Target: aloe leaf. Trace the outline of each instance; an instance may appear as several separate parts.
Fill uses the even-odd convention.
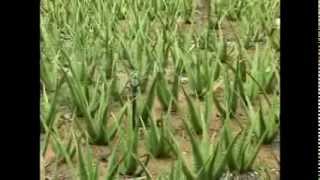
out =
[[[81,147],[80,146],[79,142],[77,142],[78,155],[79,165],[80,176],[80,180],[89,180],[89,176],[87,167],[85,161],[82,151]]]
[[[174,106],[172,107],[175,109],[177,109],[178,104],[177,104],[179,89],[180,81],[180,77],[179,77],[182,71],[183,66],[182,64],[182,60],[178,60],[176,67],[174,76],[174,80],[172,88],[172,95],[174,99],[173,102]]]
[[[54,95],[53,103],[50,105],[48,115],[43,117],[40,122],[42,126],[44,132],[48,131],[46,135],[46,139],[43,150],[43,153],[46,153],[51,133],[53,129],[53,125],[56,120],[59,116],[59,114],[57,114],[56,105],[57,107],[58,98],[58,94],[62,85],[64,81],[64,75],[63,77],[57,85],[55,94]],[[46,97],[46,93],[44,91],[44,97]]]
[[[212,95],[213,101],[213,102],[215,106],[219,112],[222,117],[225,118],[227,114],[226,110],[224,109],[218,100],[215,93],[213,91],[213,97]]]
[[[130,128],[129,133],[126,138],[128,139],[125,139],[125,136],[122,131],[121,136],[123,147],[124,150],[125,148],[125,154],[123,168],[123,173],[127,175],[132,175],[136,172],[138,167],[138,163],[134,158],[132,155],[133,152],[133,154],[137,153],[138,139],[138,131],[135,129],[131,129]]]
[[[185,126],[191,142],[192,146],[193,152],[195,163],[195,167],[197,170],[201,169],[202,165],[203,167],[204,161],[200,147],[201,147],[199,143],[197,143],[197,141],[193,135],[190,128],[187,123],[183,120]]]
[[[149,93],[147,97],[147,99],[143,108],[142,111],[141,117],[145,124],[146,125],[148,126],[149,122],[148,124],[148,118],[150,115],[150,111],[152,110],[153,102],[154,104],[155,94],[155,90],[158,79],[158,77],[155,77],[150,88]]]
[[[259,140],[259,141],[253,148],[252,152],[250,152],[249,157],[246,159],[244,164],[245,164],[243,169],[246,171],[249,170],[251,170],[252,166],[254,162],[255,161],[260,149],[266,134],[266,131]]]
[[[72,158],[72,154],[68,152],[68,150],[65,146],[60,138],[57,133],[53,132],[52,133],[52,138],[54,147],[56,148],[58,153],[57,154],[61,155],[67,163],[68,166],[73,169],[74,168],[73,164],[71,160]]]
[[[232,151],[230,155],[229,167],[231,171],[240,169],[242,165],[243,161],[240,159],[243,158],[242,154],[244,142],[246,136],[244,131],[243,131],[239,133],[239,134],[236,138],[234,145],[232,147]]]
[[[160,101],[164,109],[167,110],[169,106],[169,105],[171,102],[171,94],[169,90],[168,91],[168,86],[164,78],[163,79],[164,75],[165,74],[163,74],[159,72],[158,78],[159,77],[160,77],[158,82],[157,85],[157,93]]]
[[[182,170],[187,180],[194,180],[196,179],[196,175],[188,168],[187,163],[186,163],[184,158],[183,157],[181,150],[180,151],[179,146],[176,140],[171,132],[169,132],[169,137],[171,138],[172,142],[173,143],[169,143],[169,145],[173,152],[174,152],[178,159],[178,161],[181,161]]]
[[[199,116],[198,112],[196,111],[195,106],[192,101],[190,97],[187,94],[184,89],[184,88],[182,89],[187,101],[188,105],[189,112],[190,116],[190,123],[192,124],[193,128],[196,132],[198,134],[202,134],[203,131],[201,121],[202,123],[202,119]]]
[[[148,144],[152,154],[156,157],[158,157],[160,152],[159,152],[161,147],[159,146],[160,140],[161,142],[160,138],[160,134],[158,128],[157,130],[156,124],[155,124],[153,119],[151,119],[151,126],[150,130],[148,134]]]
[[[270,130],[266,127],[268,127],[265,120],[262,106],[261,101],[259,101],[259,107],[258,118],[259,122],[257,123],[258,127],[257,131],[258,137],[261,137],[264,132]]]
[[[85,120],[88,132],[91,137],[96,137],[96,131],[92,121],[91,122],[92,117],[91,117],[90,113],[87,108],[88,106],[81,84],[76,79],[71,77],[63,70],[64,73],[66,77],[67,83],[68,84],[71,91],[72,96],[77,106],[85,116]]]
[[[52,126],[55,120],[56,120],[57,106],[59,93],[61,88],[63,84],[65,79],[63,78],[66,76],[63,76],[59,82],[57,84],[56,90],[54,94],[53,101],[50,107],[48,115],[45,121],[49,128],[52,128]]]
[[[110,157],[110,161],[108,162],[110,162],[108,166],[107,171],[108,172],[106,177],[105,180],[115,180],[117,179],[117,175],[120,165],[122,162],[124,158],[123,156],[117,163],[116,153],[118,149],[119,144],[115,144],[117,145],[115,146]]]
[[[222,176],[225,169],[227,165],[229,154],[231,153],[232,149],[232,148],[236,142],[238,135],[232,140],[232,141],[229,146],[226,150],[222,156],[219,164],[215,166],[212,165],[210,169],[214,172],[212,176],[210,177],[213,179],[217,179],[221,177]],[[221,147],[222,144],[219,146],[219,144],[216,146],[219,147]],[[218,153],[220,149],[217,149]],[[213,167],[215,167],[215,170],[213,170]],[[217,157],[218,159],[218,156],[214,156]],[[220,156],[219,157],[220,159]]]
[[[240,99],[241,97],[244,102],[246,106],[248,103],[246,97],[245,99],[246,95],[244,88],[244,83],[243,83],[245,80],[246,71],[244,70],[243,69],[245,65],[244,64],[243,66],[244,62],[238,62],[238,65],[239,71],[236,77],[236,84],[237,82],[236,86],[238,91],[239,89]]]

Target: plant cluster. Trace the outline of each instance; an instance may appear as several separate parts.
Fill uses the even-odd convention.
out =
[[[197,17],[196,1],[190,0],[119,0],[115,1],[103,0],[41,0],[41,59],[40,63],[42,89],[41,94],[41,133],[45,136],[40,155],[45,156],[50,143],[60,163],[66,163],[73,173],[73,179],[90,180],[101,179],[100,172],[104,172],[103,179],[109,180],[118,179],[122,176],[138,178],[144,176],[148,179],[217,180],[228,172],[242,174],[256,169],[255,162],[262,145],[272,143],[279,131],[279,30],[276,23],[279,17],[279,0],[210,0],[204,1],[207,8],[207,20],[203,24]],[[192,167],[183,155],[173,123],[181,122],[192,149]],[[148,168],[151,159],[169,158],[175,160],[170,172],[164,172],[158,177],[153,177]],[[112,150],[106,171],[102,170],[92,151],[91,145],[97,145]],[[220,123],[220,128],[216,137],[210,129],[214,123]],[[66,113],[72,114],[70,121],[65,122],[62,116]],[[229,125],[236,123],[242,131],[238,132]],[[220,121],[213,121],[216,113]],[[146,154],[141,154],[142,147],[146,150]],[[244,118],[239,119],[239,114],[245,114]]]

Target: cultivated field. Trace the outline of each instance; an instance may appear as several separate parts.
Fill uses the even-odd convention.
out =
[[[41,0],[41,135],[41,178],[51,180],[110,180],[127,179],[170,180],[269,179],[274,180],[279,179],[279,84],[280,59],[279,52],[280,0],[274,0],[64,0]]]

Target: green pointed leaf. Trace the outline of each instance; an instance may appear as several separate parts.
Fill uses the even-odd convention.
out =
[[[149,94],[147,95],[147,99],[144,106],[143,107],[141,117],[145,124],[146,125],[148,126],[149,122],[148,124],[148,117],[150,116],[150,112],[152,109],[155,97],[155,90],[158,79],[158,77],[156,76],[153,81],[149,91]]]
[[[182,89],[187,101],[188,105],[189,112],[190,118],[189,118],[194,130],[195,130],[197,134],[201,134],[203,132],[202,125],[202,120],[199,116],[198,112],[196,111],[195,106],[191,99],[185,91],[184,88]]]

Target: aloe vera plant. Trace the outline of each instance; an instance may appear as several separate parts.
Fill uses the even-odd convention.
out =
[[[45,87],[42,88],[44,88],[41,99],[42,104],[41,109],[41,115],[40,113],[41,120],[40,124],[41,130],[41,132],[45,132],[43,123],[50,129],[53,127],[54,123],[59,117],[59,113],[57,112],[58,100],[60,90],[62,86],[65,81],[64,76],[63,76],[56,85],[55,91],[52,98],[50,97],[48,95]],[[52,102],[50,102],[51,100],[52,99]]]
[[[167,82],[165,78],[163,73],[159,72],[157,76],[158,76],[158,81],[156,86],[157,94],[158,99],[159,99],[162,106],[164,110],[168,110],[169,107],[173,100],[172,94],[170,90]],[[176,81],[175,83],[177,83]]]
[[[179,58],[177,61],[176,59],[175,75],[174,73],[173,78],[173,84],[171,89],[172,99],[172,111],[177,111],[178,109],[178,104],[179,92],[179,88],[181,83],[180,80],[180,76],[182,72],[183,67],[182,62]],[[178,57],[173,56],[176,58],[178,58]]]
[[[252,79],[251,79],[245,84],[245,88],[249,95],[250,100],[252,100],[261,92],[267,93],[266,92],[266,90],[275,89],[273,88],[269,87],[274,85],[275,83],[277,71],[276,66],[277,62],[273,62],[272,59],[276,58],[274,54],[272,54],[266,49],[262,50],[260,53],[261,49],[258,45],[256,49],[256,50],[252,64],[251,71],[251,75],[255,77],[256,82]]]
[[[79,165],[79,179],[82,180],[97,180],[99,175],[99,162],[94,163],[92,150],[88,147],[86,149],[87,151],[86,156],[82,153],[84,153],[80,144],[80,142],[77,142],[77,150]]]
[[[110,89],[112,82],[106,83],[102,82],[102,85],[98,86],[99,82],[97,83],[96,87],[92,88],[92,89],[86,86],[78,80],[76,75],[71,66],[71,72],[72,70],[71,76],[64,71],[71,94],[77,108],[84,116],[84,122],[86,126],[86,129],[89,135],[91,143],[101,145],[108,145],[109,141],[113,139],[117,130],[117,126],[115,125],[108,127],[107,126],[108,121],[109,117],[108,117],[110,102],[109,103],[110,95]],[[92,99],[88,99],[88,96],[85,90],[92,90],[93,88],[92,95]],[[122,115],[121,117],[117,120],[122,120]],[[97,101],[96,101],[98,97],[101,98]],[[124,105],[124,110],[126,107]]]
[[[117,127],[115,126],[110,127],[109,129],[106,127],[108,118],[108,112],[109,104],[108,100],[109,96],[105,91],[105,85],[101,90],[101,98],[96,111],[94,114],[91,113],[89,108],[91,107],[87,105],[87,100],[81,88],[81,85],[80,87],[75,84],[70,78],[68,82],[68,83],[71,90],[72,90],[72,94],[74,99],[77,103],[76,105],[78,108],[84,115],[85,124],[87,128],[89,135],[91,138],[91,142],[94,144],[108,144],[111,139],[113,139],[114,136],[117,130]]]
[[[184,62],[190,83],[191,88],[193,89],[195,93],[199,98],[199,99],[203,99],[209,90],[210,92],[213,82],[214,75],[216,68],[212,62],[211,64],[207,54],[201,54],[199,51],[195,60],[192,56],[186,56],[190,58]]]
[[[57,61],[60,56],[58,52],[58,48],[57,47],[59,43],[58,36],[57,27],[55,24],[51,24],[48,20],[44,20],[43,22],[42,20],[41,33],[42,40],[41,47],[41,51],[40,72],[40,78],[42,83],[46,88],[49,91],[54,91],[58,82],[59,77]],[[47,26],[49,28],[43,28],[43,26]]]
[[[72,160],[76,153],[76,150],[75,139],[72,131],[70,135],[69,136],[69,141],[68,139],[67,143],[63,143],[61,137],[59,137],[57,132],[55,131],[52,135],[53,145],[55,152],[55,154],[60,162],[67,162],[67,164],[71,167],[73,167],[72,162]]]
[[[123,157],[118,160],[116,154],[117,151],[119,147],[119,143],[118,145],[117,143],[113,150],[111,154],[109,164],[107,168],[107,174],[105,178],[105,180],[115,180],[119,178],[119,171],[121,164],[122,163],[124,159]]]
[[[192,144],[194,166],[194,170],[190,170],[186,163],[186,162],[182,154],[179,150],[177,143],[175,141],[175,146],[172,146],[172,149],[175,150],[177,157],[181,160],[182,166],[182,170],[187,180],[191,180],[200,179],[208,180],[217,179],[221,178],[223,174],[226,170],[229,154],[231,151],[231,147],[234,145],[236,138],[230,141],[227,147],[225,147],[225,142],[226,140],[225,136],[221,135],[217,143],[213,145],[209,140],[209,136],[208,138],[207,133],[200,142],[196,138],[193,134],[188,124],[185,122],[186,129]]]
[[[186,178],[182,170],[182,163],[180,159],[179,159],[174,163],[173,163],[170,169],[171,169],[170,172],[166,172],[161,174],[157,179],[158,180],[175,180],[177,179],[182,180],[186,180]]]
[[[189,114],[190,117],[188,118],[193,128],[197,134],[201,134],[210,126],[212,110],[212,98],[210,98],[210,94],[207,95],[207,96],[203,110],[200,111],[199,107],[198,109],[199,106],[195,104],[195,103],[191,98],[185,91],[183,88],[183,92],[186,98],[188,106]]]
[[[155,122],[152,118],[151,120],[150,127],[151,128],[147,129],[144,127],[147,137],[146,141],[146,145],[150,153],[156,158],[166,158],[172,156],[171,149],[169,144],[172,143],[169,134],[169,132],[171,128],[168,124],[169,121],[170,123],[171,118],[169,113],[171,112],[169,110],[164,117],[162,117]]]
[[[263,143],[264,144],[271,144],[278,134],[280,125],[278,113],[276,109],[277,105],[273,102],[271,107],[268,106],[264,108],[262,104],[261,100],[259,100],[258,113],[254,110],[252,105],[249,105],[248,110],[248,114],[250,117],[250,121],[255,127],[255,133],[258,138],[264,136]]]
[[[238,135],[234,138],[234,142],[231,146],[231,151],[227,159],[228,167],[231,172],[239,173],[239,174],[247,172],[251,170],[256,159],[264,139],[266,133],[265,133],[260,137],[257,139],[254,135],[254,126],[250,126],[246,129],[241,131],[239,135]],[[224,133],[228,140],[226,141],[225,142],[227,146],[230,145],[232,135],[229,128],[226,128]]]
[[[224,85],[225,89],[224,98],[225,105],[222,105],[219,101],[215,92],[211,93],[213,94],[212,98],[215,105],[215,106],[224,120],[227,116],[234,117],[237,110],[239,97],[246,103],[247,99],[245,99],[244,85],[244,81],[243,74],[245,74],[243,67],[240,61],[237,61],[236,68],[232,68],[233,77],[233,82],[231,81],[230,76],[228,70],[230,69],[227,67],[225,67],[224,79]]]
[[[151,85],[148,92],[147,96],[144,99],[141,94],[142,93],[139,93],[135,90],[131,93],[136,94],[133,99],[132,104],[132,110],[133,112],[132,119],[134,127],[136,127],[140,121],[139,122],[140,117],[143,121],[144,125],[149,126],[150,124],[149,122],[151,114],[153,108],[154,102],[156,95],[156,87],[158,80],[158,76],[154,77]],[[139,82],[137,81],[136,85],[139,86]],[[137,87],[132,87],[135,88],[139,88]]]
[[[150,54],[150,50],[146,47],[143,46],[145,40],[144,39],[141,34],[134,44],[133,45],[129,45],[124,43],[122,38],[119,38],[121,43],[122,51],[119,56],[124,60],[121,61],[123,65],[124,65],[128,75],[131,76],[132,72],[134,72],[140,83],[140,89],[143,94],[146,91],[148,83],[149,78],[152,74],[152,72],[154,64],[153,60],[148,56],[152,56]],[[135,51],[131,49],[136,49]]]
[[[133,128],[132,124],[132,121],[129,121],[129,127],[125,134],[124,130],[120,129],[121,146],[122,152],[124,155],[124,159],[123,163],[120,168],[120,173],[126,175],[137,177],[141,176],[144,173],[148,174],[148,172],[145,167],[146,167],[149,161],[150,157],[148,154],[146,157],[146,159],[143,163],[138,156],[138,144],[139,132],[137,128]],[[129,111],[128,112],[128,117],[132,116],[133,112]]]
[[[243,39],[243,44],[244,48],[249,49],[253,47],[254,47],[255,43],[263,41],[263,34],[260,28],[259,29],[255,28],[258,26],[254,24],[253,24],[251,19],[243,18],[240,24],[241,28],[240,29],[240,37],[244,38]]]
[[[46,135],[44,144],[42,147],[41,152],[41,156],[45,156],[47,152],[47,149],[50,141],[53,146],[53,148],[55,155],[55,157],[57,164],[62,162],[66,162],[69,167],[69,168],[73,169],[74,167],[72,162],[72,158],[73,158],[75,154],[75,150],[73,134],[71,134],[71,138],[69,138],[69,140],[67,144],[65,144],[57,132],[57,129],[53,127],[49,128],[46,124],[44,124],[44,128],[46,131]]]
[[[258,14],[259,19],[260,21],[261,27],[263,30],[268,40],[270,41],[273,48],[278,51],[280,50],[280,44],[279,37],[280,33],[277,28],[276,26],[275,18],[280,17],[278,16],[280,7],[280,3],[276,1],[273,2],[269,2],[261,3],[260,7],[261,11]],[[268,11],[265,9],[269,8],[270,10]],[[261,13],[263,12],[269,12],[267,13]]]
[[[46,87],[46,90],[51,92],[55,90],[55,88],[57,81],[57,66],[54,65],[54,62],[47,62],[43,60],[41,62],[40,68],[41,84]]]

